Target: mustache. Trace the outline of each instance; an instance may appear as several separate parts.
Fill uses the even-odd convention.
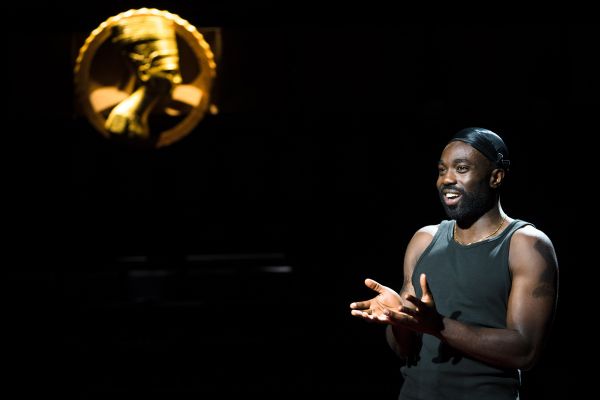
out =
[[[458,192],[461,194],[465,194],[464,190],[454,185],[443,185],[439,187],[439,191],[441,194],[444,190],[448,190]]]

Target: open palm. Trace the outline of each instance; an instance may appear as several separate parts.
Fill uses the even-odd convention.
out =
[[[397,311],[402,304],[401,296],[394,290],[371,279],[365,279],[365,285],[379,294],[371,299],[362,301],[354,302],[350,305],[352,315],[366,319],[376,321],[380,321],[384,322],[389,320],[387,315],[389,311]]]

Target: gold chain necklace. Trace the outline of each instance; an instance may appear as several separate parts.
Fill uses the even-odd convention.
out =
[[[457,237],[457,223],[455,222],[453,230],[453,233],[454,241],[462,245],[472,245],[472,244],[480,242],[491,237],[497,233],[503,225],[507,217],[503,216],[499,225],[492,233],[482,238],[472,242],[466,243],[460,241]]]

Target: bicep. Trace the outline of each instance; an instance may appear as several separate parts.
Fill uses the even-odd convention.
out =
[[[509,258],[510,267],[513,276],[507,316],[507,328],[516,330],[527,340],[528,344],[537,348],[544,339],[551,324],[554,315],[557,297],[558,283],[558,267],[553,247],[549,239],[538,231],[536,235],[527,233],[514,237],[511,243],[511,252]]]
[[[407,247],[404,258],[403,275],[404,273],[403,284],[400,294],[404,299],[405,294],[415,295],[415,290],[412,283],[412,276],[417,262],[425,250],[431,242],[437,230],[437,226],[429,226],[422,228],[413,235]]]

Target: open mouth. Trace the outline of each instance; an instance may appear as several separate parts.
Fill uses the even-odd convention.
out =
[[[457,204],[462,196],[460,192],[454,191],[444,191],[443,193],[443,197],[444,201],[447,206],[453,206]]]

